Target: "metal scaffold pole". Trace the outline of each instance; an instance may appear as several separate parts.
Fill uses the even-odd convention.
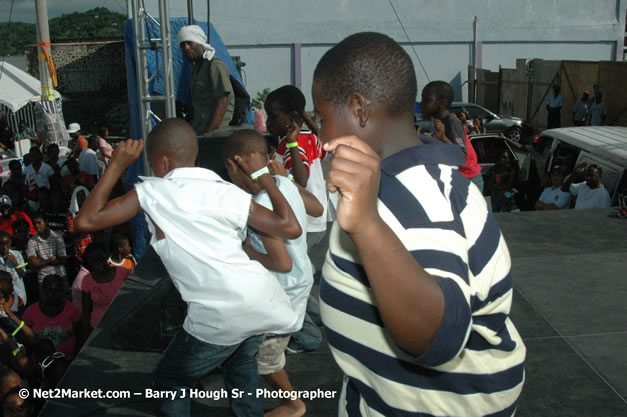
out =
[[[159,16],[155,17],[149,14],[146,9],[144,0],[132,0],[132,16],[134,28],[135,48],[137,83],[139,102],[139,110],[141,121],[141,129],[142,139],[146,139],[155,121],[160,122],[159,117],[152,111],[152,103],[163,102],[165,106],[165,118],[171,118],[176,116],[174,90],[170,24],[167,0],[159,0]],[[157,54],[161,50],[161,67],[157,68],[154,74],[149,76],[147,55],[149,50]],[[164,95],[152,95],[150,89],[150,82],[161,72],[164,82]],[[160,38],[153,38],[148,35],[147,20],[152,22],[160,28]],[[145,175],[150,175],[150,168],[144,151],[144,169]]]

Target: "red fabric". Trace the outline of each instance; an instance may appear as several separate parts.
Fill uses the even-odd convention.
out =
[[[93,242],[94,238],[94,233],[77,233],[74,225],[75,223],[75,216],[68,210],[67,217],[67,232],[73,233],[73,240],[74,252],[77,259],[82,263],[82,257],[87,247]]]
[[[481,168],[478,164],[478,160],[477,155],[466,132],[464,132],[464,138],[466,149],[466,164],[459,167],[460,172],[467,178],[471,179],[481,173]]]
[[[56,350],[65,353],[68,359],[71,360],[75,357],[76,337],[72,324],[79,322],[81,318],[81,313],[79,309],[70,302],[66,301],[63,311],[57,317],[48,317],[41,312],[40,303],[38,302],[28,307],[24,314],[23,319],[25,323],[33,329],[39,339],[48,338],[55,344]]]
[[[306,169],[309,175],[309,169],[316,158],[323,160],[326,154],[319,139],[312,132],[304,133],[301,132],[297,138],[299,153]],[[275,152],[283,157],[283,164],[287,170],[291,172],[292,167],[291,154],[287,146],[287,139],[283,139]]]
[[[36,233],[31,220],[29,216],[23,212],[19,211],[15,211],[12,216],[11,219],[7,219],[1,216],[0,217],[0,231],[6,231],[12,237],[14,237],[13,227],[12,227],[15,222],[19,220],[25,220],[29,225],[31,235],[35,235]]]

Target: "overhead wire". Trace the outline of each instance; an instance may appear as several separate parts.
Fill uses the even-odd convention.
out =
[[[406,37],[408,42],[409,42],[412,49],[428,81],[431,81],[424,66],[423,65],[415,49],[413,44],[410,39],[407,32],[404,27],[399,15],[396,10],[393,3],[392,4],[392,0],[388,0],[391,7]]]

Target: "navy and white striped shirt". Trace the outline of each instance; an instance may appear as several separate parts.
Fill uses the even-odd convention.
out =
[[[440,285],[445,299],[445,311],[441,326],[429,350],[419,357],[410,356],[395,343],[384,326],[358,252],[349,236],[335,223],[331,232],[329,250],[322,273],[320,293],[322,318],[334,358],[345,374],[338,415],[344,416],[510,416],[514,414],[524,381],[525,346],[509,317],[512,298],[511,261],[503,236],[480,191],[458,172],[457,166],[463,165],[463,157],[457,146],[445,145],[430,138],[422,138],[425,144],[402,151],[383,160],[378,205],[380,216],[396,234],[416,260]]]

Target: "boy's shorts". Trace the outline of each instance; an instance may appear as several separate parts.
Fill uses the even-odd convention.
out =
[[[257,356],[258,368],[258,375],[264,375],[271,374],[279,371],[284,368],[286,362],[285,357],[285,351],[291,336],[290,334],[284,335],[267,334],[259,349]]]

